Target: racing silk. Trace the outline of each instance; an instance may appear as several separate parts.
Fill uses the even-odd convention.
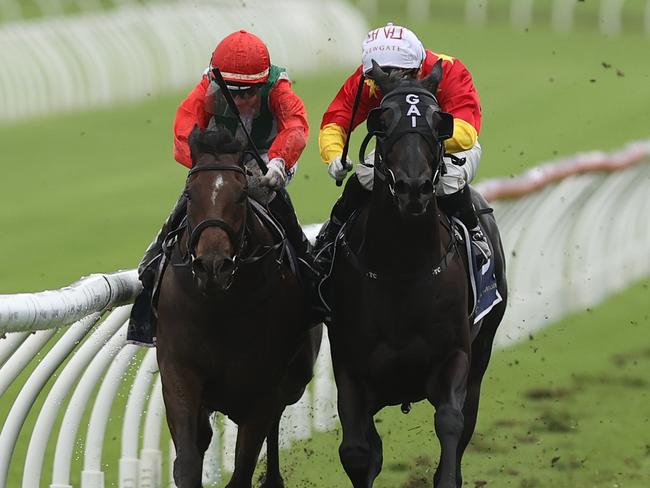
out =
[[[477,141],[481,123],[481,112],[480,101],[470,73],[458,59],[426,50],[426,57],[417,75],[418,79],[422,79],[430,74],[436,61],[442,59],[443,75],[435,95],[442,110],[454,115],[454,129],[452,138],[445,141],[445,147],[448,152],[458,152],[472,148]],[[319,136],[319,144],[321,157],[326,164],[342,154],[350,122],[355,97],[362,71],[361,65],[345,82],[323,116]],[[353,129],[366,120],[370,110],[379,106],[383,96],[374,81],[366,78],[357,110],[354,118]]]
[[[252,121],[251,136],[257,148],[262,152],[268,152],[269,159],[284,158],[287,174],[291,174],[298,159],[306,145],[309,132],[306,110],[302,101],[292,90],[290,81],[284,69],[271,64],[269,80],[265,82],[261,90],[261,105],[260,114]],[[204,129],[208,127],[211,116],[205,109],[205,99],[210,81],[206,73],[177,109],[173,127],[174,135],[174,159],[188,168],[192,166],[188,138],[195,124]],[[234,117],[215,115],[215,122],[225,124],[234,134],[238,126],[238,120]]]

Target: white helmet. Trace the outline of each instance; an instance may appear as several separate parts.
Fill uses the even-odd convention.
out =
[[[425,58],[425,49],[418,37],[409,29],[389,23],[387,25],[370,31],[362,46],[362,58],[363,72],[367,73],[372,67],[372,59],[382,67],[392,67],[410,69],[416,69],[420,67]]]

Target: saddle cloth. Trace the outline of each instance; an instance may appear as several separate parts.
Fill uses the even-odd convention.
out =
[[[468,270],[468,276],[471,286],[472,295],[470,316],[473,317],[473,324],[478,324],[492,309],[495,306],[503,300],[497,288],[495,272],[495,264],[493,256],[485,263],[481,267],[479,264],[483,258],[481,252],[473,246],[466,226],[457,217],[452,217],[452,220],[455,232],[459,233],[467,254]],[[473,331],[474,336],[479,331]],[[488,235],[483,228],[484,235]],[[492,244],[490,241],[490,247],[493,248]]]

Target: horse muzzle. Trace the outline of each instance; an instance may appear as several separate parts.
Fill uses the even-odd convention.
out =
[[[192,271],[198,287],[203,293],[207,293],[211,291],[224,291],[230,288],[234,279],[236,268],[235,261],[231,258],[227,256],[203,256],[195,258],[192,262]]]
[[[399,213],[403,218],[414,218],[424,215],[427,211],[434,198],[434,188],[432,180],[427,178],[405,178],[396,180],[394,187],[394,193]]]

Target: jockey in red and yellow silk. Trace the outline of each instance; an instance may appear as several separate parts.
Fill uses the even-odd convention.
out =
[[[210,64],[199,82],[182,102],[177,110],[174,122],[174,158],[188,168],[192,167],[188,138],[195,125],[207,130],[222,123],[248,149],[252,149],[241,125],[245,126],[268,169],[267,173],[259,179],[260,184],[274,191],[268,205],[269,210],[283,226],[288,240],[296,251],[301,267],[305,262],[307,270],[312,269],[308,242],[297,219],[288,194],[285,189],[295,172],[298,160],[306,144],[309,132],[306,111],[302,100],[293,92],[289,78],[284,68],[271,64],[268,50],[261,38],[241,29],[224,38],[217,46],[212,54]],[[144,289],[134,303],[127,335],[128,342],[152,347],[155,340],[151,312],[151,304],[163,242],[169,233],[180,226],[186,213],[187,197],[183,192],[156,238],[150,245],[137,270]],[[240,114],[242,125],[228,105],[227,100],[216,80],[216,68],[220,72]],[[308,283],[310,278],[303,273],[303,277]],[[253,187],[254,181],[250,181],[249,186]]]
[[[352,167],[352,160],[342,161],[343,148],[347,138],[355,99],[362,74],[369,75],[374,60],[384,71],[398,70],[403,76],[422,80],[431,73],[435,63],[442,58],[442,78],[435,94],[442,111],[449,113],[454,117],[453,136],[445,141],[445,151],[465,160],[465,164],[456,166],[448,156],[444,158],[446,170],[439,179],[435,192],[439,199],[439,205],[448,213],[457,215],[467,227],[476,246],[487,260],[490,255],[489,246],[479,226],[468,185],[473,179],[478,169],[481,153],[478,137],[481,127],[481,109],[479,97],[470,72],[459,59],[425,49],[421,42],[413,32],[406,28],[390,24],[370,31],[362,46],[362,63],[345,82],[323,115],[319,136],[320,156],[328,166],[328,173],[337,180],[342,180]],[[330,221],[319,236],[316,247],[318,252],[332,242],[341,226],[356,208],[365,202],[374,182],[374,170],[372,166],[357,165],[354,175],[348,179],[343,194],[332,210]],[[380,105],[383,95],[373,80],[368,77],[364,82],[358,105],[352,125],[352,130],[366,120],[370,111]],[[375,156],[372,152],[364,162],[372,165]]]
[[[456,152],[470,149],[477,143],[481,122],[481,109],[478,94],[468,70],[458,59],[426,50],[426,56],[417,73],[417,78],[422,79],[430,74],[436,61],[442,58],[443,76],[436,94],[441,110],[454,115],[454,130],[452,138],[445,141],[446,152]],[[328,163],[338,156],[342,154],[351,117],[352,107],[364,66],[360,66],[345,82],[323,116],[319,136],[319,141],[321,156],[324,162]],[[361,96],[357,112],[354,118],[353,129],[365,121],[370,110],[379,106],[383,95],[372,79],[366,79]]]

